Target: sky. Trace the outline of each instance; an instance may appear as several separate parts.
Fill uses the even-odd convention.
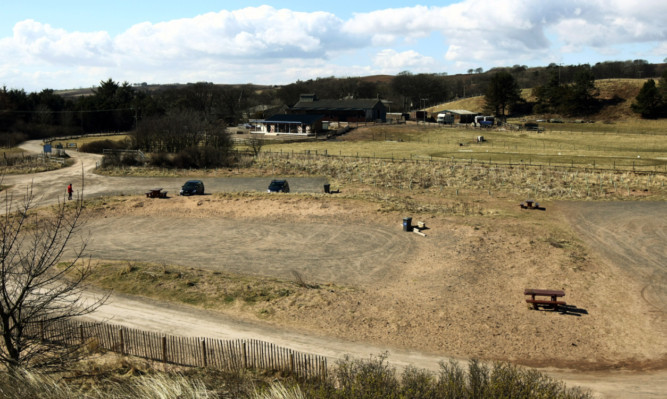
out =
[[[395,75],[402,72],[459,74],[480,68],[485,71],[495,67],[522,65],[531,66],[594,64],[598,62],[642,59],[652,63],[662,63],[667,57],[667,0],[461,0],[412,2],[385,0],[380,2],[339,0],[330,2],[305,1],[123,0],[108,1],[90,0],[0,0],[0,86],[32,92],[93,87],[109,79],[119,82],[155,84],[209,82],[224,84],[246,83],[278,85],[325,77],[354,77],[384,74]]]

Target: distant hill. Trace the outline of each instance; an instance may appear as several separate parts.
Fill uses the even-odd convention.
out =
[[[192,85],[195,83],[188,83],[184,84],[176,83],[171,83],[169,84],[140,84],[132,85],[132,88],[138,91],[151,92],[156,92],[170,89],[187,87],[188,85]],[[64,90],[57,90],[53,92],[63,98],[70,99],[78,97],[93,95],[94,91],[99,87],[93,87],[89,88],[84,88]],[[226,87],[241,87],[250,86],[256,90],[265,90],[273,86],[249,84],[215,84],[215,86]]]
[[[635,99],[641,88],[648,79],[604,79],[595,81],[596,86],[599,91],[598,99],[610,102],[599,113],[587,116],[588,119],[613,121],[620,120],[639,119],[639,115],[631,111],[631,104]],[[430,112],[437,112],[446,109],[462,109],[474,112],[483,112],[485,103],[483,96],[476,96],[443,103],[426,109]],[[537,99],[532,95],[532,89],[522,89],[522,97],[531,103]],[[563,117],[559,115],[534,115],[535,118],[556,117]]]
[[[586,116],[587,119],[615,121],[620,120],[636,119],[640,117],[631,110],[631,105],[643,85],[648,79],[602,79],[595,82],[599,92],[598,99],[609,102],[599,113]],[[446,109],[461,109],[482,113],[484,109],[484,96],[476,96],[456,100],[440,104],[427,108],[428,112],[436,112]],[[69,98],[92,95],[95,88],[82,88],[78,89],[55,91],[64,98]],[[179,87],[187,86],[187,84],[162,84],[158,85],[138,85],[133,87],[137,90],[153,92]],[[359,78],[365,81],[372,82],[390,83],[394,76],[390,75],[373,75]],[[532,94],[532,89],[522,89],[522,97],[530,102],[535,102],[535,98]],[[560,115],[533,115],[535,119],[540,119],[553,117],[564,118]],[[271,87],[265,86],[250,85],[258,89]],[[224,86],[240,86],[238,85],[220,85]],[[612,101],[616,97],[616,101]]]

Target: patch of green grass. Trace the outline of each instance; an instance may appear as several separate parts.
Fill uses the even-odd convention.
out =
[[[239,301],[249,305],[267,303],[296,294],[300,288],[292,282],[268,278],[243,276],[230,273],[143,262],[103,261],[95,261],[92,274],[88,282],[101,288],[132,295],[139,295],[165,301],[174,301],[210,309],[223,308]]]

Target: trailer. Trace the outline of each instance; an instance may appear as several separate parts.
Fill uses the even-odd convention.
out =
[[[491,116],[487,116],[480,115],[476,116],[475,115],[474,124],[477,127],[491,127],[493,126],[495,121],[495,117]]]

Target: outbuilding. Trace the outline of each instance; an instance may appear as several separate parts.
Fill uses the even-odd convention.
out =
[[[259,122],[260,128],[260,132],[267,134],[272,134],[276,135],[280,134],[303,135],[313,135],[322,130],[322,122],[324,119],[324,115],[320,114],[309,114],[305,115],[289,114],[277,114]]]
[[[454,123],[465,124],[469,124],[474,123],[474,117],[480,114],[471,111],[460,109],[454,109],[452,110],[448,109],[438,111],[438,114],[442,113],[443,114],[451,114],[454,118]]]
[[[387,107],[379,98],[373,99],[351,99],[329,100],[319,100],[315,94],[302,94],[299,101],[293,106],[289,108],[287,112],[294,115],[324,115],[324,119],[328,121],[349,122],[373,122],[375,121],[386,122]]]

